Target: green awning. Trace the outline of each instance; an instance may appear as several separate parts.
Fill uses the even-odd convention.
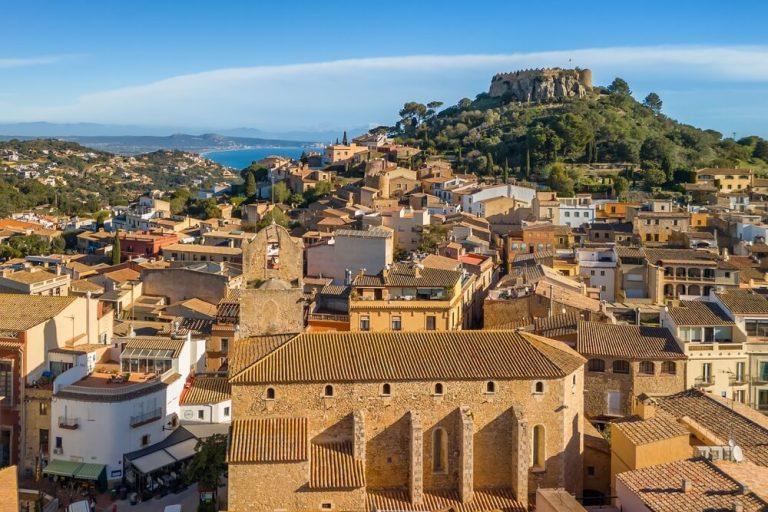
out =
[[[105,465],[101,464],[89,463],[82,463],[80,467],[74,472],[74,477],[80,479],[87,480],[91,480],[95,481],[99,479],[105,470]]]
[[[43,473],[53,475],[67,477],[72,477],[75,473],[84,463],[81,462],[54,459],[43,469]]]

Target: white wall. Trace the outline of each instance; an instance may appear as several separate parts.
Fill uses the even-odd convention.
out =
[[[530,188],[513,185],[502,185],[504,184],[486,188],[472,194],[469,194],[462,197],[462,208],[464,212],[476,214],[477,207],[476,203],[482,200],[499,197],[508,197],[523,201],[529,204],[531,204],[535,196],[535,190]]]
[[[185,423],[227,423],[231,422],[232,415],[231,408],[231,400],[226,400],[216,404],[204,405],[184,405],[180,407],[180,419]],[[200,415],[202,412],[202,418]]]
[[[344,284],[346,268],[350,270],[354,276],[361,269],[365,268],[367,274],[376,274],[393,261],[393,239],[336,236],[332,243],[307,247],[306,251],[307,259],[307,275],[332,278],[336,284]]]

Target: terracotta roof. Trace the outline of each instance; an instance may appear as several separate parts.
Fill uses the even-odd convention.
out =
[[[232,423],[227,463],[248,463],[291,462],[306,461],[308,457],[308,421],[306,417],[295,418],[235,419]]]
[[[20,510],[18,490],[18,483],[17,474],[18,470],[17,466],[10,466],[0,469],[0,510],[7,512],[16,512]]]
[[[445,380],[562,378],[581,367],[586,360],[562,343],[527,333],[512,331],[466,331],[443,332],[332,332],[299,334],[238,373],[231,373],[233,383],[320,382]]]
[[[669,308],[668,312],[678,326],[715,326],[734,325],[734,323],[716,303],[705,301],[681,301],[680,306]]]
[[[251,364],[260,359],[295,336],[295,334],[282,334],[280,335],[274,335],[258,336],[236,340],[230,348],[229,354],[228,365],[230,375],[235,375]]]
[[[412,504],[409,493],[407,489],[376,489],[367,491],[367,510],[389,510],[422,512],[431,511],[474,512],[496,511],[505,512],[524,512],[528,509],[517,501],[515,491],[510,488],[497,488],[489,489],[475,488],[472,499],[467,503],[463,503],[457,490],[438,490],[424,491],[422,505]]]
[[[111,280],[119,283],[123,283],[129,281],[136,281],[140,279],[141,274],[138,272],[130,268],[124,268],[117,270],[113,271],[104,273],[103,275]]]
[[[717,292],[716,295],[721,302],[733,313],[738,314],[768,314],[768,300],[762,295],[750,290],[735,289],[722,292]]]
[[[677,344],[672,334],[667,328],[630,325],[622,325],[583,321],[579,323],[576,348],[578,352],[586,356],[607,356],[618,357],[631,360],[648,359],[656,360],[665,359],[687,359],[682,350]]]
[[[676,394],[655,398],[658,407],[678,419],[687,416],[723,440],[733,439],[742,449],[747,458],[757,465],[768,466],[768,430],[765,426],[768,422],[763,415],[756,411],[726,400],[721,401],[710,395],[696,390],[687,390]],[[753,413],[754,417],[747,417]]]
[[[181,405],[196,405],[220,403],[231,398],[231,389],[227,378],[223,376],[200,375],[195,377],[190,388],[187,389],[182,398]]]
[[[689,431],[686,427],[679,423],[672,417],[661,411],[655,417],[644,420],[638,416],[632,416],[618,420],[612,423],[611,429],[615,428],[619,430],[631,441],[636,445],[643,445],[670,438],[689,435]]]
[[[239,319],[240,305],[237,300],[223,299],[217,304],[216,321],[220,323],[230,323],[235,322]]]
[[[172,350],[173,354],[172,357],[178,357],[183,347],[185,340],[183,339],[174,339],[169,337],[155,336],[141,336],[137,337],[124,338],[125,342],[124,349],[139,349],[162,350]]]
[[[462,278],[462,272],[428,267],[418,269],[418,277],[417,270],[414,264],[404,263],[394,263],[388,271],[386,270],[376,276],[358,275],[354,281],[354,285],[359,286],[381,286],[404,287],[453,287]]]
[[[353,454],[353,445],[351,441],[323,444],[311,443],[311,463],[309,487],[313,489],[342,489],[359,488],[365,486],[365,473],[363,460],[355,460]]]
[[[18,294],[0,294],[0,331],[25,331],[51,319],[59,314],[78,299],[72,296],[38,296]]]
[[[420,263],[426,268],[431,268],[454,271],[460,268],[461,262],[458,260],[434,254],[428,254]]]
[[[8,280],[20,283],[31,285],[58,278],[57,274],[44,270],[23,270],[11,273],[1,277]]]
[[[385,239],[393,237],[393,230],[385,227],[375,227],[371,226],[366,230],[349,230],[345,229],[337,230],[334,234],[335,236],[339,236],[361,238],[380,238]]]
[[[105,291],[104,287],[92,282],[85,279],[81,279],[70,282],[70,291],[85,293],[83,292],[103,293]]]
[[[752,492],[742,494],[739,483],[717,467],[711,462],[704,459],[689,459],[649,467],[617,474],[617,478],[645,504],[649,510],[660,511],[690,510],[707,511],[724,511],[733,510],[734,502],[739,501],[743,506],[744,512],[768,511],[768,502],[764,501]],[[690,480],[693,488],[687,492],[682,491],[682,479]]]
[[[551,317],[537,318],[534,319],[534,329],[536,333],[542,336],[547,337],[559,336],[576,332],[580,317],[576,312],[564,313],[566,314],[555,315]]]
[[[167,306],[167,308],[174,306],[182,306],[195,312],[210,316],[212,317],[216,315],[217,311],[217,305],[204,301],[201,299],[195,297]]]
[[[719,259],[718,255],[708,251],[701,251],[693,249],[680,249],[658,248],[645,248],[645,254],[650,262],[656,264],[661,261],[678,261],[682,262],[697,261],[704,263],[709,262],[714,262]]]
[[[546,281],[541,280],[537,283],[534,291],[538,295],[549,299],[557,303],[584,310],[594,312],[599,312],[601,308],[600,301],[586,296],[580,293],[559,285]]]

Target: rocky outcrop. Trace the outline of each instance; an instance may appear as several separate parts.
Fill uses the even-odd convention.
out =
[[[585,96],[592,87],[591,71],[587,69],[572,69],[549,68],[545,69],[525,70],[495,75],[492,80],[489,92],[491,97],[498,97],[505,96],[513,101],[528,102],[548,102],[559,101],[569,98],[580,98]]]

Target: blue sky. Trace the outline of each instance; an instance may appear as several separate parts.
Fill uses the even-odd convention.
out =
[[[273,130],[340,128],[392,122],[403,101],[440,99],[448,104],[486,90],[494,72],[550,65],[577,65],[593,69],[596,83],[608,83],[616,74],[625,78],[639,97],[653,89],[663,97],[665,112],[686,122],[742,136],[751,133],[768,136],[768,2],[683,1],[647,2],[442,1],[374,2],[240,2],[84,1],[50,2],[1,0],[3,25],[0,35],[0,122],[45,121],[180,127],[192,131],[245,126]]]

